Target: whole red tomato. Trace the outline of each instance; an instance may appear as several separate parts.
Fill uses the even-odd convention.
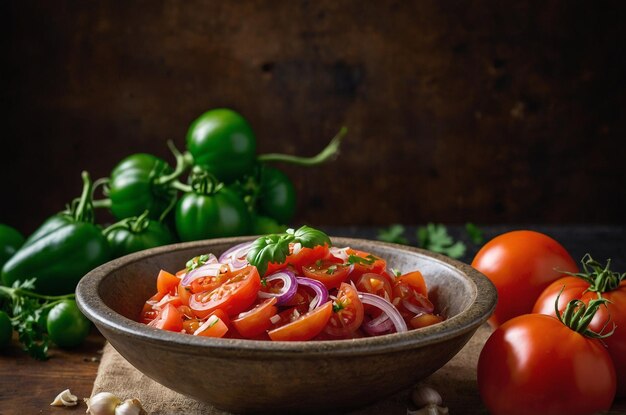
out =
[[[564,275],[563,271],[568,272],[578,272],[578,267],[566,250],[556,241],[548,236],[538,232],[522,230],[509,232],[496,237],[483,246],[477,254],[472,263],[473,267],[488,277],[496,286],[498,293],[498,302],[494,313],[489,321],[492,326],[496,327],[508,320],[519,315],[530,313],[536,300],[541,293],[550,283]]]
[[[477,375],[481,398],[491,413],[497,415],[540,414],[544,415],[561,414],[589,414],[609,409],[615,396],[616,384],[615,370],[609,354],[599,340],[589,338],[572,330],[554,317],[538,314],[527,314],[511,319],[495,330],[484,346],[479,358]]]
[[[583,260],[583,267],[586,271],[576,276],[570,276],[559,279],[548,286],[539,297],[533,309],[533,313],[537,313],[555,316],[555,300],[559,298],[559,309],[562,314],[568,303],[574,299],[579,299],[587,304],[592,300],[598,298],[598,292],[609,301],[606,306],[599,309],[588,327],[595,332],[608,331],[615,325],[616,329],[612,335],[603,339],[613,360],[617,376],[617,397],[626,397],[626,279],[626,274],[611,273],[607,267],[603,267],[587,255]]]

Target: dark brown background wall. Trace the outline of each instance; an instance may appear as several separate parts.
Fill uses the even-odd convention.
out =
[[[428,1],[256,1],[232,2],[224,1],[2,2],[3,39],[2,92],[3,113],[1,222],[11,223],[26,233],[80,192],[80,171],[87,168],[94,177],[106,176],[120,158],[141,151],[169,157],[164,140],[171,138],[182,148],[187,125],[205,110],[226,105],[247,116],[257,133],[260,152],[317,153],[343,123],[351,129],[338,161],[312,170],[285,167],[299,190],[298,222],[333,225],[443,222],[585,222],[624,223],[626,207],[626,119],[626,23],[623,3],[555,1],[550,2]]]

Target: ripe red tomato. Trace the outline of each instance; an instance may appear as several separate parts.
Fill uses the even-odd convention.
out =
[[[269,337],[275,341],[303,341],[312,339],[320,333],[324,328],[332,312],[332,302],[326,302],[325,304],[305,314],[301,314],[296,307],[285,311],[279,314],[281,319],[275,326],[275,328],[268,332]]]
[[[239,334],[245,338],[252,338],[262,334],[271,326],[271,318],[277,314],[277,308],[275,305],[277,301],[277,297],[272,297],[261,302],[250,310],[239,314],[236,319],[232,320],[233,325]]]
[[[327,289],[337,288],[347,279],[349,268],[338,262],[333,260],[319,260],[307,265],[303,266],[302,269],[304,276],[322,282]]]
[[[495,330],[484,346],[479,358],[477,374],[480,394],[490,413],[511,415],[524,414],[589,414],[609,409],[615,396],[616,386],[616,375],[610,356],[600,341],[588,338],[570,329],[554,317],[537,314],[528,314],[511,319]]]
[[[174,275],[164,270],[160,270],[157,279],[157,292],[164,294],[174,294],[175,291],[180,281],[180,279]]]
[[[333,301],[333,311],[324,330],[328,334],[337,337],[351,336],[362,324],[364,316],[364,308],[362,303],[355,288],[351,284],[342,283],[336,296],[336,300]]]
[[[170,331],[179,332],[183,330],[183,314],[172,304],[168,303],[161,309],[156,318],[148,323],[148,326]]]
[[[255,266],[249,266],[245,268],[228,273],[228,277],[222,285],[212,291],[194,294],[190,299],[189,306],[199,318],[203,319],[215,310],[219,308],[223,310],[229,315],[235,315],[249,308],[254,302],[261,285],[260,277]]]
[[[602,297],[610,301],[605,307],[600,307],[589,326],[592,331],[600,333],[605,327],[605,332],[612,330],[613,324],[617,327],[613,334],[603,340],[606,345],[611,356],[616,370],[617,378],[617,397],[626,396],[626,281],[622,281],[617,289],[602,293]],[[545,289],[538,299],[533,309],[533,313],[537,313],[555,316],[555,302],[560,292],[559,303],[559,310],[562,314],[568,302],[574,299],[580,299],[586,304],[599,296],[596,292],[586,291],[590,286],[584,279],[571,276],[562,278],[554,282]]]
[[[553,281],[564,276],[563,272],[578,272],[578,267],[566,250],[556,241],[548,236],[537,232],[523,230],[510,232],[497,236],[482,247],[472,262],[472,266],[480,272],[484,274],[494,283],[498,293],[498,301],[494,314],[489,320],[490,324],[495,327],[516,316],[530,313],[536,300],[543,290]]]

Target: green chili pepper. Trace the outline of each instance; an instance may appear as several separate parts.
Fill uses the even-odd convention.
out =
[[[13,228],[4,224],[0,224],[0,268],[7,262],[24,243],[24,238],[20,232]]]
[[[187,149],[193,157],[194,164],[201,167],[209,172],[219,180],[225,182],[231,182],[250,172],[255,162],[256,140],[252,129],[247,121],[239,114],[233,110],[222,108],[207,111],[191,123],[186,138]]]
[[[192,185],[187,188],[185,193],[179,200],[176,207],[175,216],[176,230],[181,240],[186,241],[232,236],[245,235],[250,231],[250,216],[246,205],[241,197],[234,191],[217,182],[208,172],[196,172],[192,177]],[[181,189],[185,185],[178,185]]]
[[[167,226],[162,223],[155,220],[149,219],[147,210],[141,216],[135,217],[127,218],[108,227],[103,232],[107,239],[111,248],[112,257],[115,258],[142,250],[173,243],[176,241],[174,236]]]
[[[82,178],[84,183],[81,198],[65,211],[46,221],[38,231],[27,241],[3,267],[1,278],[4,285],[11,286],[15,281],[36,278],[36,292],[44,294],[65,294],[73,292],[80,278],[92,269],[110,259],[110,248],[99,227],[93,223],[93,209],[91,205],[91,189],[92,185],[87,172],[82,172]]]

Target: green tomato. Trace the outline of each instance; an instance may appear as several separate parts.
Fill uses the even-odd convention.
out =
[[[1,310],[0,311],[0,350],[6,347],[10,344],[12,337],[12,333],[13,331],[11,321],[7,313]]]
[[[107,238],[114,258],[120,257],[135,252],[147,249],[174,243],[176,240],[174,236],[167,226],[155,220],[147,219],[143,227],[133,228],[132,225],[113,229],[105,234]]]
[[[108,195],[111,201],[111,212],[118,220],[134,216],[138,216],[148,209],[151,218],[156,219],[162,214],[169,205],[176,193],[174,189],[166,185],[160,186],[155,184],[154,180],[173,171],[171,167],[163,160],[150,154],[138,153],[127,157],[123,160],[112,170],[110,177]]]
[[[250,172],[255,162],[256,154],[256,140],[252,129],[247,121],[238,113],[229,109],[214,109],[206,112],[192,122],[187,133],[186,140],[187,149],[192,156],[195,164],[205,169],[221,181],[229,183]]]
[[[176,207],[175,216],[176,229],[181,241],[188,241],[223,237],[244,235],[248,233],[251,227],[249,214],[246,205],[239,195],[231,189],[223,187],[212,194],[201,194],[193,192],[184,194],[179,200]]]
[[[24,238],[20,232],[13,228],[4,224],[0,224],[0,269],[15,253],[24,243]]]
[[[259,213],[274,219],[280,223],[289,223],[295,214],[296,206],[296,194],[294,186],[289,177],[280,170],[269,166],[263,166],[260,175],[260,188],[257,200],[257,208]]]
[[[65,300],[50,309],[47,320],[47,329],[49,337],[57,346],[64,348],[70,348],[75,347],[83,343],[90,331],[90,322],[80,311],[74,300]]]

